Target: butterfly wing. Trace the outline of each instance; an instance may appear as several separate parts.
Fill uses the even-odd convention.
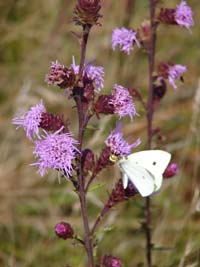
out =
[[[155,191],[157,191],[161,186],[163,177],[162,176],[165,170],[168,165],[171,158],[171,156],[168,152],[160,150],[145,150],[147,151],[142,151],[134,153],[128,156],[127,159],[129,165],[139,166],[146,169],[154,178]]]
[[[154,178],[151,174],[151,173],[147,171],[147,170],[140,166],[138,166],[129,162],[128,158],[127,160],[123,160],[118,163],[123,175],[122,177],[123,181],[123,185],[125,189],[128,185],[128,180],[130,180],[134,185],[140,194],[144,197],[145,197],[152,194],[155,190],[155,185]]]

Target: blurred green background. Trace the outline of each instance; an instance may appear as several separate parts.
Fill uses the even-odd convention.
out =
[[[0,5],[0,134],[1,142],[0,173],[0,266],[21,267],[71,266],[78,267],[86,266],[83,249],[72,241],[64,241],[56,237],[53,230],[56,223],[62,220],[70,222],[78,233],[82,234],[79,203],[70,183],[64,180],[58,185],[56,172],[49,172],[47,177],[41,178],[29,164],[34,162],[31,143],[27,141],[22,130],[16,131],[10,120],[18,113],[37,103],[42,97],[49,112],[65,113],[69,119],[73,118],[70,127],[76,136],[77,123],[72,105],[60,90],[46,85],[44,79],[51,61],[56,59],[64,64],[70,65],[73,54],[79,62],[80,47],[76,39],[72,36],[71,31],[80,32],[80,29],[71,23],[72,13],[75,1],[61,0],[36,0],[32,1],[18,0],[1,0]],[[174,160],[179,163],[180,173],[176,178],[167,180],[158,195],[153,196],[152,214],[153,244],[154,242],[153,259],[155,266],[169,267],[200,266],[200,233],[199,228],[200,216],[199,179],[200,117],[200,49],[200,2],[196,0],[188,0],[188,4],[194,9],[195,24],[191,32],[177,26],[163,26],[159,27],[156,58],[157,62],[166,61],[187,65],[188,70],[184,77],[185,83],[179,83],[179,90],[168,87],[167,95],[159,106],[155,118],[154,125],[161,128],[163,133],[163,148],[171,152]],[[111,36],[113,28],[127,25],[137,28],[144,19],[148,19],[148,0],[132,1],[132,8],[127,8],[128,0],[102,0],[102,27],[97,27],[92,30],[87,51],[87,60],[95,58],[95,65],[102,65],[105,69],[105,93],[110,91],[114,83],[140,88],[145,96],[148,87],[147,62],[147,55],[136,47],[129,57],[111,49]],[[144,200],[138,196],[128,202],[117,206],[103,221],[101,225],[106,230],[98,232],[99,250],[97,257],[101,254],[110,253],[117,257],[121,258],[125,267],[144,266],[145,241],[142,226],[144,211]],[[120,176],[118,168],[113,168],[102,174],[95,183],[102,185],[91,191],[88,196],[88,205],[92,222],[106,200],[108,192]],[[93,123],[100,129],[97,131],[87,130],[85,146],[93,148],[98,154],[111,127],[115,125],[115,118],[102,116],[100,120]],[[139,115],[132,124],[129,120],[123,120],[125,133],[133,141],[140,136],[143,142],[140,149],[145,147],[146,137],[144,113],[139,104],[137,106]],[[164,1],[168,7],[176,7],[177,0]]]

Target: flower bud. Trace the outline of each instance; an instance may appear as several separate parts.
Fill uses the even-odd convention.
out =
[[[167,167],[163,175],[164,178],[171,178],[177,175],[179,171],[179,169],[177,163],[170,163]]]
[[[98,18],[102,16],[98,13],[101,8],[100,0],[78,0],[78,1],[74,10],[75,17],[74,15],[73,19],[77,25],[82,25],[82,26],[86,25],[90,25],[91,26],[97,24]]]
[[[62,126],[64,126],[63,118],[62,118],[59,116],[53,114],[45,113],[43,111],[41,118],[41,120],[39,126],[40,127],[47,131],[55,131],[59,130]]]
[[[122,267],[122,265],[121,260],[117,258],[112,256],[113,255],[105,255],[103,258],[103,267]]]
[[[94,100],[94,88],[93,83],[89,80],[87,80],[85,86],[84,84],[84,88],[83,91],[84,89],[83,95],[88,103],[89,103],[89,102]]]
[[[127,197],[125,195],[125,191],[123,187],[122,179],[120,179],[116,184],[114,189],[112,191],[106,204],[104,209],[105,209],[106,212],[115,205],[119,203],[120,202],[127,200]]]
[[[114,110],[114,106],[111,102],[112,98],[112,95],[100,95],[98,99],[95,104],[95,111],[97,115],[98,118],[100,113],[105,114],[114,114],[115,108]]]
[[[138,28],[138,32],[139,40],[142,46],[147,50],[148,50],[150,46],[151,36],[151,30],[150,21],[146,20],[144,20],[141,25],[139,29]]]
[[[50,69],[50,72],[46,75],[45,80],[46,81],[48,85],[56,85],[60,87],[61,88],[69,88],[73,87],[76,77],[73,68],[67,68],[63,65],[56,61],[57,62],[52,62]]]
[[[124,190],[125,192],[125,196],[128,198],[130,198],[136,195],[138,192],[133,183],[129,181],[128,180],[128,185],[126,189]]]
[[[68,239],[73,238],[74,231],[73,230],[70,224],[65,222],[59,222],[61,223],[57,223],[54,229],[56,234],[57,234],[57,236],[65,240]]]
[[[167,63],[165,63],[161,62],[158,66],[158,76],[163,78],[166,79],[168,78],[169,69],[170,65]]]
[[[89,149],[85,149],[82,153],[81,162],[83,174],[85,176],[87,175],[90,170],[91,172],[93,168],[95,163],[94,160],[94,153]]]
[[[111,151],[109,147],[105,147],[102,151],[100,155],[98,160],[97,161],[96,166],[95,166],[93,174],[96,176],[102,169],[107,167],[110,166],[114,165],[114,161],[113,163],[110,159],[111,154],[112,155]]]
[[[158,18],[159,21],[166,24],[170,24],[174,25],[177,24],[176,19],[175,21],[175,16],[176,10],[174,9],[165,8],[161,8]]]

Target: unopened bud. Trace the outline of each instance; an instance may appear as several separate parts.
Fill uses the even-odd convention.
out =
[[[163,175],[164,178],[171,178],[177,175],[179,171],[179,169],[177,163],[170,163],[166,169]]]
[[[94,167],[95,162],[94,161],[94,153],[89,149],[85,149],[82,153],[81,161],[83,174],[85,176],[87,175],[90,170],[91,172]]]
[[[38,125],[42,128],[47,131],[55,131],[59,130],[62,126],[64,126],[63,118],[59,116],[53,114],[45,113],[43,111],[41,118],[40,125]]]
[[[176,19],[175,21],[175,16],[176,10],[174,9],[165,8],[161,8],[160,12],[158,16],[158,20],[163,23],[165,24],[169,24],[173,25],[177,24]]]
[[[103,258],[103,267],[122,267],[122,265],[121,260],[117,258],[112,256],[113,255],[105,255]]]
[[[111,154],[112,155],[111,151],[109,147],[105,147],[102,151],[97,162],[93,172],[94,174],[95,175],[96,175],[103,169],[109,166],[110,166],[114,165],[114,161],[113,163],[110,159]]]
[[[114,114],[114,105],[112,104],[111,103],[112,96],[110,95],[100,95],[96,103],[95,104],[95,111],[97,115],[97,117],[100,113],[105,114]]]
[[[57,224],[56,223],[55,230],[54,228],[56,235],[57,233],[57,236],[61,238],[66,240],[67,239],[73,238],[73,236],[74,232],[70,224],[65,222],[61,222]]]
[[[78,0],[78,1],[74,10],[74,12],[75,16],[73,18],[74,22],[78,25],[82,25],[82,26],[86,25],[90,25],[91,26],[97,24],[98,18],[102,16],[98,13],[101,8],[100,0]]]

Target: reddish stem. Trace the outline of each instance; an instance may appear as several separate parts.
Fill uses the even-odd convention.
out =
[[[92,236],[90,234],[89,222],[88,217],[86,199],[85,191],[84,186],[84,178],[82,173],[81,162],[81,152],[78,158],[77,166],[78,168],[77,172],[78,178],[78,190],[81,208],[82,218],[84,227],[85,235],[84,245],[87,253],[88,259],[89,267],[94,267],[93,246],[92,240]],[[75,100],[77,105],[77,109],[79,120],[79,132],[78,136],[79,146],[78,146],[80,153],[82,150],[82,146],[84,133],[88,120],[86,117],[87,115],[84,114],[82,106],[81,97],[80,95],[76,95]],[[82,80],[82,76],[84,67],[86,51],[87,43],[88,38],[90,30],[91,27],[89,25],[85,25],[83,29],[83,34],[81,48],[81,55],[79,71],[79,79]]]
[[[150,149],[152,148],[152,126],[154,110],[153,109],[153,74],[155,66],[155,56],[156,34],[156,25],[154,21],[155,9],[155,0],[149,0],[150,22],[151,33],[150,46],[148,57],[149,67],[149,91],[147,105],[147,148]],[[147,267],[152,267],[152,249],[151,234],[151,230],[150,226],[151,222],[151,206],[150,197],[147,197],[146,200],[145,212],[146,224],[146,255]]]

